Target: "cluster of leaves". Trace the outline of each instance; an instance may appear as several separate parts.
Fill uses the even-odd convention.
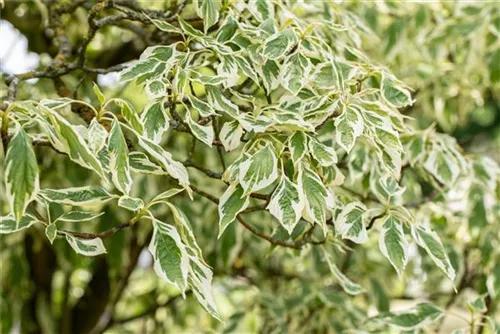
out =
[[[148,21],[164,34],[175,37],[176,42],[148,47],[139,58],[120,72],[121,82],[134,82],[146,92],[148,102],[140,113],[127,98],[108,98],[94,84],[95,105],[84,99],[52,98],[11,102],[2,114],[2,137],[9,143],[4,163],[9,214],[0,220],[0,233],[14,233],[34,225],[43,227],[51,244],[59,235],[79,254],[93,257],[106,252],[102,239],[128,227],[152,225],[149,248],[156,274],[185,293],[191,290],[201,305],[215,318],[221,319],[212,291],[213,263],[204,259],[198,240],[203,227],[192,223],[177,201],[184,207],[197,195],[217,204],[218,232],[211,233],[226,266],[234,264],[242,249],[241,234],[249,232],[286,253],[279,253],[290,265],[300,267],[298,281],[283,282],[283,287],[261,286],[260,297],[264,331],[300,329],[304,321],[314,315],[320,321],[308,328],[341,330],[362,325],[380,332],[391,326],[410,331],[441,320],[446,311],[427,301],[406,312],[389,312],[387,297],[380,282],[369,275],[372,266],[393,267],[379,272],[404,278],[411,259],[413,273],[425,267],[429,285],[449,279],[444,291],[463,288],[470,278],[451,236],[462,240],[461,247],[479,243],[492,249],[482,251],[481,274],[485,274],[489,301],[498,297],[500,286],[498,239],[500,168],[491,158],[465,154],[453,138],[430,127],[422,130],[397,109],[413,107],[411,89],[364,53],[363,35],[368,31],[354,9],[336,11],[336,4],[254,1],[248,3],[201,0],[188,5],[202,21],[201,29],[194,27],[187,16],[179,15],[174,22],[148,17]],[[430,51],[419,47],[419,54],[409,55],[396,47],[405,40],[414,40],[414,30],[448,37],[447,29],[436,30],[425,24],[435,12],[425,6],[414,23],[400,17],[388,26],[386,52],[397,68],[411,67]],[[92,172],[91,185],[58,187],[39,172],[39,159],[33,146],[42,142],[69,161]],[[74,223],[93,220],[104,214],[103,203],[114,203],[129,216],[123,224],[96,234],[61,228],[61,223]],[[223,174],[194,162],[197,144],[207,152],[216,149]],[[346,274],[350,254],[359,243],[366,249],[365,262],[356,263],[359,282],[353,282]],[[427,82],[418,87],[417,98],[437,104],[436,98],[448,99]],[[167,138],[180,141],[183,133],[192,141],[186,153],[168,149]],[[368,292],[380,313],[372,318],[356,297]],[[171,188],[144,194],[143,182],[161,179]],[[384,12],[372,6],[362,8],[371,30],[379,26],[372,14]],[[80,104],[92,114],[87,123],[82,123],[70,110]],[[208,178],[218,181],[217,191],[207,193],[194,184],[209,184]],[[471,306],[473,314],[487,312],[483,296]],[[486,43],[487,52],[498,58],[498,42]],[[68,206],[58,217],[51,216],[51,205]],[[254,243],[247,245],[261,254],[269,250]],[[245,216],[255,215],[261,221],[257,228]],[[235,313],[229,322],[237,323],[245,314]],[[484,85],[498,81],[493,70]],[[187,168],[199,169],[201,175],[192,176]],[[297,314],[292,321],[283,316],[284,312]],[[379,255],[368,255],[378,243]],[[331,317],[331,308],[344,311]],[[451,125],[449,116],[437,119]],[[205,218],[204,224],[213,226],[215,222]],[[38,208],[46,208],[47,214],[39,214]],[[499,16],[487,15],[494,23]],[[338,292],[337,285],[351,298]],[[443,78],[436,71],[431,78]],[[300,273],[310,273],[307,281]],[[460,82],[447,77],[447,83]],[[474,14],[482,15],[489,7]],[[416,245],[426,254],[417,253]]]
[[[490,124],[494,120],[498,103],[492,104],[489,100],[493,96],[498,96],[500,84],[500,15],[497,4],[493,2],[478,5],[469,3],[451,2],[437,2],[432,6],[401,2],[397,3],[377,2],[370,6],[354,9],[359,19],[357,25],[363,28],[359,34],[365,50],[389,67],[417,92],[413,95],[418,101],[418,107],[411,111],[436,121],[444,131],[453,131],[466,125],[471,122]]]

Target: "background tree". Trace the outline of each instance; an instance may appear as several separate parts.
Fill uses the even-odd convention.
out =
[[[43,333],[160,332],[340,332],[344,330],[438,332],[497,332],[500,325],[494,320],[500,292],[499,242],[500,198],[499,138],[500,14],[496,3],[433,2],[427,3],[254,1],[58,1],[6,2],[1,16],[27,37],[30,50],[41,55],[38,69],[13,75],[2,74],[2,161],[5,189],[2,193],[1,332]],[[100,75],[119,72],[120,83],[99,88]]]

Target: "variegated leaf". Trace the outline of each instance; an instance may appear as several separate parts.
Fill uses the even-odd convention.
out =
[[[76,253],[87,256],[96,256],[107,253],[102,241],[100,238],[88,239],[82,239],[74,237],[69,234],[66,234],[66,240]]]
[[[31,140],[22,127],[18,127],[13,138],[10,140],[5,158],[5,166],[6,194],[10,210],[19,224],[28,205],[36,196],[39,190],[39,173],[37,160],[33,149]]]
[[[244,195],[261,190],[272,184],[278,178],[277,161],[276,154],[271,144],[266,144],[265,146],[242,162],[239,167],[240,168],[239,175],[239,181],[244,190]]]
[[[248,207],[249,201],[249,197],[244,195],[244,190],[239,184],[233,183],[227,188],[225,192],[220,199],[218,207],[219,217],[219,239],[229,224],[231,224],[236,219],[237,215]]]
[[[112,125],[108,140],[108,146],[110,162],[109,164],[113,183],[121,192],[127,195],[129,194],[132,186],[132,179],[130,175],[128,152],[128,147],[121,129],[120,124],[115,118]]]
[[[154,265],[154,269],[157,275],[166,281],[177,286],[183,295],[188,284],[189,258],[186,249],[177,230],[172,226],[153,218],[153,235],[148,248],[153,257]]]
[[[385,217],[382,229],[379,238],[379,247],[382,253],[390,262],[399,276],[401,276],[405,268],[408,261],[407,248],[402,223],[395,215],[389,215]]]
[[[367,208],[363,203],[357,202],[353,202],[346,205],[342,210],[335,221],[335,226],[337,233],[343,237],[341,238],[349,239],[358,244],[367,242],[368,240],[365,221],[366,219],[366,212]]]
[[[210,123],[206,125],[201,125],[194,121],[191,117],[190,113],[186,113],[186,122],[191,131],[192,134],[199,140],[208,146],[211,147],[214,139],[214,131],[212,126],[211,123]]]
[[[437,266],[446,274],[449,279],[453,281],[456,274],[454,269],[447,254],[437,233],[429,229],[422,226],[416,225],[412,225],[411,231],[413,237],[417,244],[425,250]]]
[[[241,138],[243,134],[243,129],[236,120],[229,122],[225,122],[222,127],[219,135],[221,143],[223,144],[224,148],[227,152],[231,151],[237,148],[241,142]]]
[[[301,217],[304,206],[304,199],[301,195],[299,187],[295,184],[283,173],[280,183],[274,191],[267,207],[269,211],[281,224],[288,232],[291,235],[294,229]]]
[[[163,135],[169,128],[169,118],[166,112],[164,107],[163,100],[159,99],[154,101],[146,106],[144,111],[142,115],[142,122],[144,126],[143,135],[155,143],[159,143],[161,140]]]
[[[363,120],[358,110],[352,107],[344,107],[342,114],[335,119],[336,136],[335,137],[338,144],[348,153],[352,150],[356,140],[362,133],[364,128]]]

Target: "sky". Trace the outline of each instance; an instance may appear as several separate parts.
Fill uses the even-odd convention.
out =
[[[36,68],[39,61],[39,57],[36,53],[28,52],[28,43],[27,38],[23,35],[8,22],[4,20],[0,20],[0,68],[2,72],[9,74],[16,74],[25,72]]]
[[[36,69],[39,63],[40,57],[35,53],[28,51],[28,43],[27,38],[23,35],[8,22],[4,20],[0,20],[0,71],[9,74],[17,74]],[[118,80],[118,73],[111,73],[104,75],[98,75],[97,81],[99,85],[106,87],[114,85]]]

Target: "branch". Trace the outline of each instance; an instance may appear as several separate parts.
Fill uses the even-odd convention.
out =
[[[106,69],[93,69],[85,66],[85,57],[87,47],[101,27],[119,22],[127,19],[128,20],[138,21],[145,24],[152,24],[144,13],[151,17],[164,20],[171,21],[175,20],[177,16],[185,7],[184,3],[177,6],[171,11],[165,11],[146,9],[139,5],[128,1],[118,1],[120,0],[98,2],[89,9],[88,14],[89,29],[84,39],[78,48],[76,59],[72,62],[67,62],[67,58],[71,55],[72,46],[63,29],[60,18],[61,14],[70,13],[86,2],[82,0],[77,0],[72,3],[64,5],[54,5],[51,9],[50,26],[55,31],[55,35],[58,45],[58,54],[52,62],[52,64],[42,71],[30,71],[23,73],[9,76],[6,81],[8,88],[7,100],[8,104],[12,104],[15,100],[19,84],[26,80],[36,78],[56,78],[76,70],[81,70],[92,73],[102,74],[122,70],[124,66],[120,65]],[[96,19],[97,15],[103,10],[113,8],[122,13],[111,16],[107,16],[101,19]],[[3,105],[1,109],[5,110],[9,105]]]
[[[370,222],[369,223],[366,228],[368,230],[370,230],[374,225],[375,221],[381,218],[385,215],[385,212],[383,212],[371,218]]]
[[[125,290],[129,283],[130,277],[136,266],[142,251],[149,243],[153,234],[153,229],[150,230],[144,242],[139,245],[138,240],[137,229],[134,229],[130,243],[131,245],[129,255],[129,261],[124,274],[119,281],[116,288],[113,292],[113,296],[107,305],[104,312],[101,315],[95,326],[90,333],[92,334],[97,333],[101,333],[112,326],[114,314],[116,310],[116,306],[120,300]]]
[[[218,179],[222,179],[222,174],[215,172],[201,166],[195,164],[192,160],[188,158],[188,159],[181,163],[186,167],[191,167],[197,169],[202,172],[206,175],[211,178]]]
[[[240,214],[236,217],[239,223],[255,235],[262,239],[263,239],[274,245],[278,245],[283,247],[296,249],[300,249],[306,244],[321,244],[326,242],[326,240],[322,241],[314,241],[310,240],[310,236],[314,227],[309,231],[305,234],[303,238],[298,240],[294,242],[289,242],[276,239],[261,232],[243,219]],[[219,200],[213,196],[201,190],[194,186],[191,186],[191,189],[196,193],[210,200],[215,204],[219,205]],[[253,212],[253,208],[250,212],[241,212],[243,213],[248,213]]]
[[[298,243],[292,242],[287,242],[276,239],[269,236],[261,232],[254,227],[248,223],[239,215],[236,217],[240,224],[242,225],[251,232],[255,235],[262,239],[263,239],[274,245],[278,245],[283,247],[296,249],[300,249],[302,245]]]
[[[101,232],[95,233],[78,232],[74,231],[62,230],[58,230],[58,234],[62,235],[67,234],[69,234],[73,236],[78,238],[85,239],[104,238],[112,236],[119,231],[134,225],[129,221],[128,221],[124,223]]]

